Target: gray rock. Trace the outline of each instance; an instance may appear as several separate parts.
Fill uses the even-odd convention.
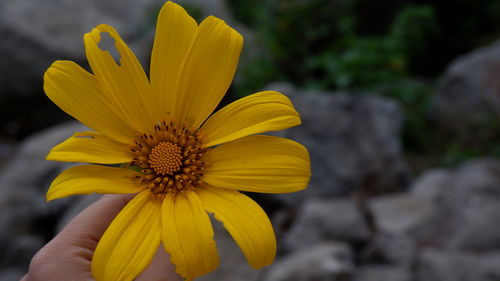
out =
[[[381,261],[388,264],[402,266],[406,268],[410,268],[414,264],[418,250],[415,240],[405,233],[396,234],[392,233],[382,233],[377,234],[367,247],[359,254],[361,260],[369,261],[374,260]]]
[[[409,232],[426,220],[432,215],[432,201],[427,199],[417,197],[404,193],[399,194],[389,195],[377,197],[371,200],[369,204],[369,207],[374,217],[377,230],[386,233],[390,233],[401,234]]]
[[[88,130],[88,129],[76,122],[72,122],[63,125],[57,126],[32,136],[24,141],[20,146],[15,157],[6,164],[5,168],[0,171],[0,190],[4,196],[0,197],[0,207],[14,204],[17,199],[22,200],[26,199],[31,200],[30,196],[34,195],[41,198],[38,203],[46,204],[44,196],[37,196],[45,193],[52,178],[62,170],[74,164],[45,160],[45,158],[51,148],[62,141],[71,136],[74,132]]]
[[[413,279],[412,275],[409,270],[403,267],[396,266],[380,265],[365,265],[360,267],[357,267],[353,276],[352,281],[412,281]]]
[[[437,200],[448,191],[448,187],[449,181],[452,175],[452,171],[448,169],[434,169],[424,173],[412,183],[410,193],[414,196],[420,198],[434,201]]]
[[[484,159],[471,161],[457,168],[448,171],[448,176],[437,181],[428,181],[429,186],[423,187],[420,182],[413,194],[422,194],[422,190],[434,190],[432,214],[428,219],[422,222],[412,235],[417,238],[418,244],[444,249],[455,249],[475,251],[487,251],[500,248],[500,228],[498,224],[500,220],[500,161]]]
[[[494,252],[486,254],[477,254],[458,252],[444,252],[430,249],[422,252],[419,258],[417,269],[417,281],[495,281],[500,280],[500,252]]]
[[[87,130],[84,126],[74,123],[68,123],[37,134],[27,139],[20,145],[16,155],[0,172],[0,216],[0,249],[7,249],[13,246],[11,242],[26,235],[34,239],[48,239],[54,232],[53,227],[57,219],[76,197],[57,200],[49,203],[45,202],[45,194],[53,178],[64,169],[72,165],[67,163],[50,161],[45,160],[48,150],[70,136],[76,131]],[[2,251],[0,255],[0,264],[8,263],[8,252]],[[38,247],[25,247],[27,252]],[[18,264],[22,268],[27,268],[27,264]]]
[[[0,67],[0,94],[17,93],[31,94],[39,91],[44,72],[55,59],[70,59],[81,63],[85,61],[85,54],[82,37],[94,27],[103,23],[113,26],[131,47],[142,62],[147,66],[156,22],[156,15],[165,0],[145,0],[137,1],[133,0],[113,1],[90,0],[86,1],[70,0],[50,0],[46,1],[30,0],[1,0],[0,5],[0,33],[2,40],[0,47],[0,56],[2,60]],[[176,2],[189,8],[195,8],[201,11],[202,16],[213,14],[220,16],[227,20],[231,21],[224,1],[220,0],[203,1],[197,0],[185,0]]]
[[[6,162],[13,157],[16,150],[16,145],[13,141],[9,141],[2,139],[0,139],[0,169],[2,168],[5,163]]]
[[[18,268],[19,271],[26,272],[28,271],[28,266],[32,258],[44,245],[44,240],[40,237],[32,235],[22,235],[12,239],[9,243],[9,245],[5,248],[4,257],[1,263],[1,267],[14,268]]]
[[[303,207],[296,222],[295,222],[290,230],[286,235],[286,240],[287,249],[292,250],[307,248],[311,245],[326,241],[331,241],[340,240],[354,242],[367,241],[370,235],[370,232],[356,202],[351,199],[337,199],[321,200],[313,199],[306,202]]]
[[[423,175],[413,184],[409,193],[377,197],[370,200],[369,206],[375,222],[376,236],[362,253],[361,258],[369,261],[371,256],[381,258],[384,262],[410,267],[414,265],[417,257],[422,248],[431,248],[443,251],[486,253],[500,249],[500,228],[498,224],[500,217],[500,161],[485,159],[481,159],[468,162],[456,168],[432,170]]]
[[[26,273],[26,272],[15,269],[6,269],[4,270],[0,270],[0,281],[19,281]]]
[[[116,28],[125,39],[132,45],[140,43],[147,33],[144,28],[154,30],[154,24],[148,26],[150,17],[155,14],[155,9],[165,1],[157,0],[106,2],[95,0],[88,1],[60,0],[41,1],[33,0],[2,0],[0,4],[0,33],[3,39],[0,48],[0,55],[3,59],[0,68],[0,92],[4,93],[15,92],[27,93],[31,91],[38,90],[45,70],[55,59],[71,59],[79,62],[83,61],[85,55],[82,38],[83,34],[88,32],[97,25],[103,23],[109,24]],[[139,57],[145,59],[148,54],[140,52]]]
[[[283,258],[270,267],[268,272],[264,275],[263,281],[293,281],[297,280],[306,281],[345,281],[349,280],[353,269],[353,255],[352,251],[348,245],[343,243],[321,243],[310,247],[310,248],[297,251],[290,255]]]
[[[222,0],[179,0],[181,1],[174,1],[188,9],[192,7],[199,9],[200,15],[203,19],[208,16],[213,15],[220,18],[224,20],[232,25],[235,24],[234,19],[227,6],[226,1]]]
[[[409,180],[409,170],[402,157],[402,150],[400,140],[400,132],[403,119],[400,107],[396,102],[373,95],[367,95],[351,93],[338,93],[300,92],[288,84],[276,83],[265,88],[279,91],[289,96],[302,117],[303,125],[274,134],[291,138],[300,142],[309,149],[312,167],[312,178],[308,189],[299,193],[279,195],[279,197],[294,206],[308,198],[321,198],[348,194],[356,191],[371,195],[402,190]]]
[[[441,80],[439,88],[437,92],[435,104],[435,113],[437,118],[445,125],[450,128],[455,129],[464,125],[464,122],[475,122],[479,124],[483,119],[500,114],[500,83],[497,82],[500,75],[500,40],[493,44],[477,50],[458,58],[449,66]]]

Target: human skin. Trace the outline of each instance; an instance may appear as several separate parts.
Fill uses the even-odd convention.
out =
[[[44,281],[48,280],[57,281],[77,280],[88,281],[95,281],[91,274],[91,260],[95,249],[99,240],[112,220],[133,197],[133,195],[106,195],[88,207],[73,219],[68,224],[63,230],[40,250],[33,258],[30,264],[29,271],[20,281]],[[150,265],[140,276],[134,280],[139,281],[153,280],[157,281],[180,281],[183,279],[175,273],[175,267],[169,261],[169,255],[160,247],[156,255]]]

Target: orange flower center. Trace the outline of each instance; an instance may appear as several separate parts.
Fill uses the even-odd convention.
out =
[[[175,193],[195,189],[199,184],[203,175],[203,171],[206,163],[200,159],[208,149],[203,147],[202,138],[200,132],[193,132],[183,126],[179,128],[172,122],[162,122],[154,126],[154,133],[150,134],[144,134],[137,138],[131,148],[132,153],[135,155],[130,165],[142,168],[142,175],[136,177],[139,184],[148,189],[154,194],[160,197],[164,197],[169,192]]]
[[[149,155],[149,165],[157,174],[162,175],[173,175],[173,173],[179,171],[182,165],[182,161],[181,148],[177,145],[170,142],[161,142],[153,148]]]

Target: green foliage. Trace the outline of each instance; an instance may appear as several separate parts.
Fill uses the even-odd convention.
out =
[[[433,7],[425,4],[418,6],[409,6],[401,10],[395,19],[390,31],[390,37],[396,49],[407,61],[411,70],[419,72],[425,71],[430,66],[425,62],[429,61],[428,57],[432,52],[431,47],[437,39],[440,32]]]
[[[382,95],[399,101],[405,113],[406,124],[403,129],[403,143],[413,151],[423,152],[427,150],[427,148],[432,146],[434,142],[432,138],[429,138],[429,133],[432,129],[426,117],[426,116],[431,105],[431,97],[433,93],[432,87],[427,83],[406,78],[404,78],[376,89],[375,90]]]
[[[355,0],[341,0],[337,1],[321,0],[265,0],[256,5],[245,4],[242,8],[238,9],[236,15],[240,15],[251,26],[255,28],[259,41],[263,43],[269,52],[268,58],[272,58],[272,64],[283,76],[300,85],[322,81],[327,74],[324,69],[318,68],[322,63],[321,58],[334,49],[338,40],[354,34],[355,17],[354,8]],[[244,7],[252,6],[253,17],[243,13]],[[262,76],[273,77],[274,73],[266,73],[262,71]],[[236,0],[235,3],[246,2]]]
[[[306,67],[314,73],[321,73],[322,78],[320,80],[316,74],[306,78],[305,86],[311,86],[329,89],[369,89],[382,83],[386,83],[400,78],[404,76],[405,62],[403,57],[395,51],[395,46],[390,39],[375,37],[357,37],[351,36],[346,38],[337,44],[338,52],[325,51],[321,52],[318,56],[314,56],[308,59]]]
[[[441,147],[434,147],[433,152],[442,156],[440,160],[440,165],[454,165],[470,158],[475,158],[483,156],[500,158],[500,144],[497,139],[500,139],[500,120],[497,118],[486,118],[483,120],[476,120],[476,122],[463,124],[460,131],[454,132],[443,132],[440,134],[436,134],[436,143],[440,144]]]
[[[402,10],[386,33],[377,35],[361,34],[357,31],[357,26],[365,24],[357,11],[358,6],[363,0],[273,0],[253,1],[233,0],[229,2],[233,8],[236,17],[255,29],[259,42],[263,43],[269,52],[260,59],[256,59],[253,65],[247,65],[242,72],[251,74],[253,86],[246,85],[245,90],[255,90],[264,86],[260,83],[283,78],[299,86],[328,89],[367,89],[408,76],[407,67],[411,59],[415,58],[419,61],[428,48],[425,40],[433,37],[436,31],[433,8],[429,6],[410,6]]]
[[[241,81],[237,93],[246,94],[262,89],[267,83],[278,80],[288,81],[299,87],[331,90],[366,91],[375,93],[398,100],[404,109],[406,121],[403,130],[403,143],[408,155],[424,158],[428,165],[450,165],[471,157],[481,155],[500,155],[500,145],[496,145],[499,136],[485,132],[479,141],[471,141],[470,131],[460,135],[450,135],[441,131],[429,118],[429,114],[435,81],[454,54],[461,53],[477,45],[481,38],[491,36],[493,29],[499,34],[500,26],[497,16],[500,11],[500,2],[493,0],[480,0],[473,2],[464,0],[424,1],[406,1],[388,0],[375,2],[367,0],[227,0],[237,19],[253,28],[263,51],[240,69]],[[481,125],[500,130],[499,120],[485,120]],[[472,38],[473,45],[465,38]]]

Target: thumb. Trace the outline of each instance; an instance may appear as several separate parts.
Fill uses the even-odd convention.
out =
[[[68,224],[65,228],[36,254],[31,263],[28,274],[21,279],[21,281],[40,281],[51,280],[55,281],[78,280],[94,280],[91,274],[91,262],[94,251],[101,237],[112,221],[116,216],[134,196],[134,194],[126,195],[106,195],[96,202],[88,207],[72,220]],[[136,280],[159,280],[171,281],[182,280],[175,272],[175,268],[169,261],[169,255],[160,247],[157,254],[148,268]]]
[[[32,281],[45,280],[94,280],[91,275],[90,268],[90,263],[95,249],[100,238],[114,218],[129,201],[134,197],[131,193],[126,195],[106,195],[88,207],[69,222],[67,226],[35,255],[31,262],[28,274],[20,280]]]

